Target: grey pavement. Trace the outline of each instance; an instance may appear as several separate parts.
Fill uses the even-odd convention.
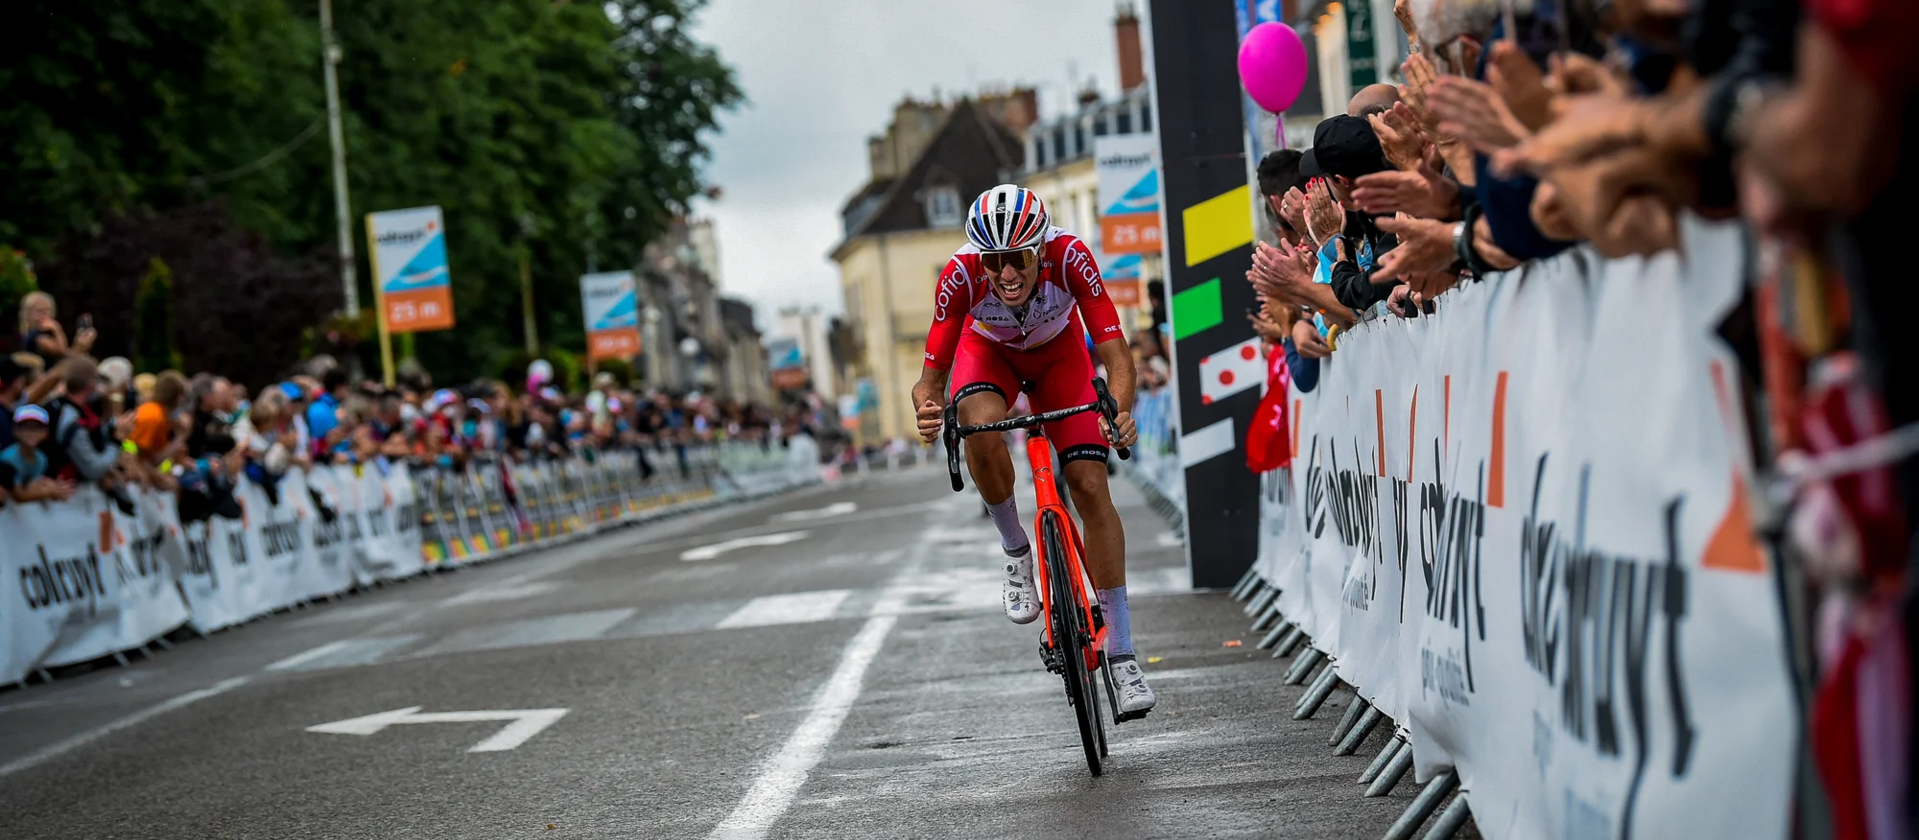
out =
[[[659,522],[269,617],[134,663],[0,694],[0,809],[7,838],[459,838],[560,837],[998,838],[1379,837],[1414,794],[1410,780],[1387,798],[1365,800],[1355,779],[1389,734],[1382,727],[1354,757],[1333,757],[1325,742],[1351,695],[1341,690],[1311,722],[1290,720],[1302,688],[1280,685],[1285,665],[1256,650],[1239,606],[1221,593],[1188,592],[1182,548],[1132,488],[1114,482],[1127,525],[1135,639],[1161,700],[1151,717],[1107,730],[1112,752],[1102,778],[1089,777],[1060,681],[1040,667],[1037,626],[1015,627],[999,614],[997,540],[973,493],[952,494],[940,465],[876,474]],[[363,735],[308,731],[310,727],[417,707],[415,715],[564,708],[565,713],[507,750],[470,752],[512,721],[400,722]]]

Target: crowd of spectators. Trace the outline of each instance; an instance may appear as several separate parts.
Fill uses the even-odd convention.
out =
[[[1295,389],[1312,390],[1322,360],[1337,354],[1342,333],[1363,319],[1420,317],[1446,307],[1448,289],[1583,245],[1610,259],[1679,249],[1686,218],[1742,221],[1752,258],[1746,298],[1718,328],[1740,357],[1761,428],[1752,453],[1772,486],[1760,515],[1775,523],[1780,551],[1805,572],[1817,595],[1820,662],[1809,748],[1828,789],[1834,837],[1909,836],[1886,826],[1919,826],[1910,687],[1919,648],[1919,560],[1911,528],[1919,522],[1919,388],[1912,334],[1895,324],[1898,313],[1912,312],[1909,280],[1894,275],[1912,214],[1898,209],[1919,180],[1919,2],[1905,0],[1398,0],[1394,13],[1412,46],[1395,83],[1368,86],[1315,128],[1311,149],[1274,151],[1258,164],[1258,187],[1276,237],[1257,244],[1248,278],[1263,301],[1253,325],[1272,345]],[[1868,716],[1843,698],[1868,699],[1894,714]],[[1884,752],[1879,763],[1863,760],[1867,742]]]
[[[684,470],[686,446],[734,440],[757,441],[767,445],[808,430],[813,418],[804,410],[775,411],[765,406],[693,393],[645,392],[629,387],[607,372],[597,373],[584,393],[563,393],[555,384],[553,366],[541,360],[530,366],[523,384],[481,379],[458,387],[440,387],[422,370],[406,371],[392,388],[357,376],[328,356],[315,357],[256,392],[211,372],[188,376],[173,370],[135,375],[132,363],[117,357],[97,361],[87,355],[96,335],[82,315],[70,339],[55,315],[53,299],[36,292],[21,302],[20,350],[0,357],[0,504],[62,501],[83,484],[94,484],[131,514],[134,485],[179,492],[182,519],[241,515],[232,492],[242,481],[257,484],[277,505],[279,480],[290,470],[320,465],[369,465],[384,471],[394,462],[459,470],[475,460],[498,462],[584,457],[614,448],[661,454]],[[642,457],[642,470],[651,476],[655,459]]]

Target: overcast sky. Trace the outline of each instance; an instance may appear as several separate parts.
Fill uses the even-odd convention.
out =
[[[1117,90],[1117,65],[1112,25],[1116,0],[969,0],[960,3],[899,0],[713,0],[697,20],[696,32],[734,69],[750,103],[723,118],[708,167],[709,178],[724,189],[719,202],[701,202],[696,211],[715,220],[720,240],[723,290],[756,303],[762,327],[772,327],[779,306],[817,305],[834,314],[841,310],[837,270],[827,255],[840,238],[838,208],[867,178],[865,137],[883,130],[894,105],[906,92],[925,99],[936,89],[947,99],[990,83],[1024,83],[1039,88],[1042,119],[1058,115],[1071,90],[1069,67],[1082,83],[1090,77],[1108,97]]]

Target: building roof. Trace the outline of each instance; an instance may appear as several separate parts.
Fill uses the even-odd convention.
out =
[[[842,210],[848,223],[844,240],[833,250],[836,256],[854,239],[862,235],[930,229],[925,200],[927,191],[939,187],[954,187],[963,203],[1003,181],[1004,174],[1018,170],[1023,158],[1023,144],[1019,137],[970,99],[962,99],[949,111],[933,139],[903,175],[889,181],[875,181],[861,188]],[[877,202],[868,210],[858,205],[873,200],[877,194]],[[863,209],[862,218],[855,219],[851,213]]]

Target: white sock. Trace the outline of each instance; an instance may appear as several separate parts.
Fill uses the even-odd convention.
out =
[[[1029,545],[1029,540],[1020,522],[1016,508],[1016,496],[1010,496],[999,504],[987,504],[990,515],[1001,536],[1002,547],[1009,552],[1015,552]]]
[[[1130,617],[1125,585],[1109,589],[1096,589],[1096,596],[1107,624],[1106,651],[1109,660],[1116,661],[1133,658],[1134,654],[1130,632]]]

